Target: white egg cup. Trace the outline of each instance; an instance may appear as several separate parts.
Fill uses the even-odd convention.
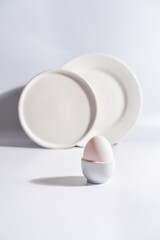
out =
[[[100,184],[106,182],[108,182],[112,176],[114,172],[115,168],[115,159],[113,158],[114,159],[110,162],[96,162],[88,161],[82,158],[81,161],[82,171],[84,175],[89,183]]]

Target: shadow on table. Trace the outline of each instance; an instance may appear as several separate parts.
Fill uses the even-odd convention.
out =
[[[22,91],[23,87],[19,87],[11,90],[4,93],[0,94],[0,146],[18,147],[31,148],[40,148],[40,147],[30,140],[25,134],[21,127],[18,117],[18,103],[20,95]]]
[[[93,184],[88,183],[86,179],[82,176],[64,176],[62,177],[56,177],[42,178],[34,179],[30,181],[31,183],[40,185],[55,186],[66,186],[70,187],[87,186],[91,186],[95,185]]]

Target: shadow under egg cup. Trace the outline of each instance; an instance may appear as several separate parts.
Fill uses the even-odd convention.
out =
[[[81,161],[82,171],[84,175],[89,183],[99,184],[104,183],[109,181],[114,173],[115,169],[115,161],[114,157],[113,160],[109,162],[98,162],[88,161],[82,158]]]

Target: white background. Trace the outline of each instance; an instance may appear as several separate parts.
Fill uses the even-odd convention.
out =
[[[0,208],[0,240],[11,240],[28,239],[32,240],[51,239],[93,239],[128,240],[135,239],[156,240],[160,239],[160,214],[159,209],[160,195],[158,186],[160,182],[159,172],[160,124],[160,0],[137,0],[133,1],[125,0],[118,1],[114,0],[47,0],[5,1],[1,0],[0,5],[0,136],[0,183],[1,187]],[[17,104],[21,88],[36,74],[47,69],[58,68],[71,58],[78,55],[92,52],[107,53],[119,58],[128,64],[136,74],[141,84],[143,95],[143,109],[136,128],[118,147],[117,154],[117,171],[111,185],[92,186],[86,186],[84,181],[81,177],[80,160],[83,149],[74,149],[63,151],[51,151],[40,149],[25,136],[20,127],[17,114]],[[48,177],[58,176],[63,179],[48,178]],[[70,177],[64,180],[63,176]],[[75,187],[71,186],[75,181]]]

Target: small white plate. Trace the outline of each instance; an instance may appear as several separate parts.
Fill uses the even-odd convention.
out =
[[[103,135],[109,140],[111,144],[115,144],[121,139],[128,134],[128,133],[134,126],[141,109],[141,93],[140,86],[138,82],[136,77],[129,67],[118,59],[108,55],[102,54],[90,54],[86,55],[83,55],[73,59],[66,63],[62,68],[63,69],[71,71],[77,74],[83,78],[92,88],[95,94],[97,103],[97,114],[96,121],[94,127],[94,131],[92,131],[90,137],[97,135]],[[79,145],[84,147],[85,141],[81,141]]]
[[[58,70],[54,71],[50,71],[44,72],[36,76],[27,84],[22,93],[19,102],[19,118],[22,126],[27,135],[35,142],[43,147],[52,148],[65,148],[77,145],[79,141],[84,140],[94,124],[97,110],[96,105],[96,101],[92,90],[86,82],[80,77],[73,73],[63,70]]]

